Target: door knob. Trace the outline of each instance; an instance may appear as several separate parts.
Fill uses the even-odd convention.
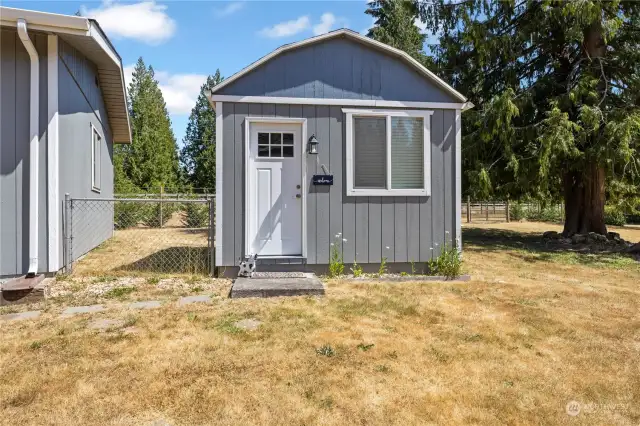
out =
[[[296,198],[299,198],[297,199],[301,198],[301,194],[296,194]]]

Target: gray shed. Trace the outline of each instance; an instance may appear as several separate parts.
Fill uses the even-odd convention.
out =
[[[113,143],[131,143],[124,78],[121,59],[96,22],[87,18],[0,7],[0,277],[58,271],[63,265],[63,215],[64,193],[70,193],[75,197],[108,198],[113,197]],[[81,249],[88,251],[112,235],[113,215],[105,211],[105,217],[96,221],[90,246]]]
[[[238,259],[258,253],[260,270],[297,270],[326,271],[332,249],[340,251],[346,265],[356,262],[368,270],[376,268],[385,258],[391,270],[407,270],[436,256],[445,245],[461,247],[461,112],[472,107],[466,98],[404,52],[349,30],[342,29],[279,48],[216,86],[208,96],[216,111],[216,264],[224,274],[236,274]]]

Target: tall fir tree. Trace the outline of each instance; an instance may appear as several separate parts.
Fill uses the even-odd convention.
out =
[[[434,70],[434,62],[424,51],[424,47],[426,35],[422,33],[415,23],[418,16],[418,10],[414,2],[406,0],[374,0],[369,3],[365,13],[371,16],[375,19],[373,27],[369,29],[367,36],[383,43],[404,51],[431,70]]]
[[[205,92],[210,90],[223,80],[218,69],[213,76],[209,76],[206,81],[201,87],[200,92],[195,105],[191,112],[180,154],[180,160],[184,176],[191,188],[199,188],[211,191],[215,188],[215,175],[216,159],[215,155],[216,139],[216,112],[211,106],[206,97]]]
[[[154,76],[154,72],[151,66],[147,68],[141,56],[137,62],[132,77],[132,81],[129,87],[129,109],[132,131],[132,145],[119,146],[115,153],[116,190],[128,191],[129,188],[136,187],[145,190],[158,191],[162,185],[168,190],[178,190],[180,182],[177,144],[171,127],[171,123],[162,93]]]
[[[430,31],[442,33],[436,59],[448,80],[475,104],[476,108],[463,114],[463,154],[466,186],[474,195],[525,196],[563,198],[566,206],[564,236],[589,232],[605,233],[604,209],[606,197],[612,199],[640,193],[640,110],[638,106],[640,73],[640,3],[633,1],[607,1],[511,0],[496,2],[473,0],[454,2],[447,0],[419,0],[420,15]]]

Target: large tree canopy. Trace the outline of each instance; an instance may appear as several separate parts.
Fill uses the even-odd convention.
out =
[[[146,190],[159,191],[162,185],[169,191],[177,190],[180,182],[176,139],[171,128],[171,123],[161,91],[154,77],[154,72],[151,66],[147,68],[142,58],[138,58],[128,91],[129,99],[129,110],[133,139],[131,145],[118,145],[115,150],[115,182],[116,192],[128,192],[137,187]]]
[[[564,198],[566,207],[565,235],[592,231],[606,233],[604,221],[605,197],[622,198],[638,194],[640,174],[640,108],[640,2],[587,0],[576,1],[534,0],[418,0],[420,15],[430,31],[441,34],[436,60],[444,78],[476,105],[476,109],[463,114],[463,152],[466,187],[472,195],[529,196]]]
[[[213,191],[215,187],[215,174],[216,160],[215,156],[216,138],[216,113],[208,102],[205,93],[223,80],[218,69],[214,75],[208,77],[206,82],[202,86],[195,105],[191,112],[180,154],[180,159],[187,182],[193,187]]]
[[[414,23],[418,17],[418,10],[415,3],[407,0],[374,0],[369,3],[365,13],[371,16],[375,19],[373,27],[369,29],[367,36],[373,39],[404,51],[426,66],[431,69],[435,66],[430,56],[426,55],[423,49],[426,37]]]

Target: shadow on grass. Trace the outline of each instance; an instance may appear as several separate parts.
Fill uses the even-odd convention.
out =
[[[585,246],[578,249],[571,246],[563,246],[556,243],[547,241],[542,239],[542,233],[528,233],[497,229],[475,228],[470,227],[463,229],[463,242],[465,246],[464,250],[474,252],[504,252],[520,261],[531,262],[555,262],[573,265],[581,265],[599,268],[636,268],[640,269],[640,264],[630,255],[617,252],[610,247],[605,247],[596,253],[589,251]]]
[[[186,247],[171,247],[156,251],[150,255],[128,264],[123,265],[116,270],[120,271],[134,271],[143,272],[166,273],[208,274],[209,270],[209,249],[206,247]]]

